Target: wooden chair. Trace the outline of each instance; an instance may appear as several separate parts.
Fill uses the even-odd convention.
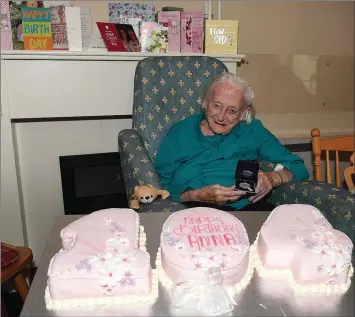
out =
[[[19,257],[13,262],[7,266],[1,268],[1,285],[10,279],[12,279],[19,294],[23,302],[25,302],[29,290],[29,286],[27,282],[22,274],[23,269],[32,261],[33,257],[32,250],[28,248],[24,247],[16,246],[5,244],[7,246],[11,248],[19,250]]]
[[[335,151],[335,185],[341,188],[341,179],[339,161],[339,152],[354,152],[355,144],[354,136],[348,136],[333,138],[325,139],[321,139],[320,133],[320,129],[312,129],[311,133],[312,139],[312,150],[314,158],[314,177],[316,181],[323,181],[321,155],[324,150],[326,153],[326,179],[327,183],[331,184],[332,180],[330,164],[330,151]],[[355,170],[351,166],[352,170],[347,170],[345,175],[345,179],[348,185],[348,180],[351,180],[351,174]],[[352,160],[354,156],[353,154]]]
[[[344,175],[345,181],[349,190],[354,193],[355,193],[355,186],[353,180],[352,175],[355,175],[354,157],[354,153],[353,153],[350,159],[352,166],[347,167],[344,171]]]

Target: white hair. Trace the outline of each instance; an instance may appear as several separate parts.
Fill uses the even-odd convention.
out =
[[[226,72],[214,78],[214,79],[206,91],[203,99],[203,103],[208,102],[211,98],[215,88],[219,84],[228,83],[237,88],[242,90],[244,95],[244,104],[248,107],[242,119],[241,120],[248,124],[253,120],[255,114],[255,110],[252,103],[254,96],[253,90],[252,90],[247,81],[235,74],[230,72]]]

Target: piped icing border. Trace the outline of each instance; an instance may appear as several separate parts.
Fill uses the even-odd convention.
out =
[[[254,263],[252,259],[249,252],[249,258],[248,267],[245,275],[241,281],[240,282],[226,288],[229,295],[232,296],[240,292],[248,286],[252,278],[254,270]],[[155,262],[158,275],[160,283],[168,290],[172,287],[173,283],[167,276],[162,266],[161,255],[161,248],[159,247],[156,258],[156,262]]]
[[[350,287],[351,283],[351,279],[354,273],[354,269],[352,265],[350,265],[347,281],[345,284],[319,284],[301,285],[296,282],[290,269],[268,269],[264,267],[262,262],[258,254],[257,249],[258,242],[259,240],[260,232],[264,225],[260,229],[254,242],[251,246],[249,251],[256,271],[260,277],[271,277],[282,278],[287,281],[288,285],[292,288],[295,293],[302,295],[331,295],[342,294],[346,292]],[[265,225],[271,218],[272,212],[268,217],[264,223]]]
[[[153,304],[159,296],[158,287],[159,278],[158,277],[158,271],[153,269],[152,272],[152,287],[151,291],[148,295],[144,296],[137,296],[133,295],[121,296],[99,297],[82,298],[78,298],[62,300],[55,300],[51,299],[48,284],[45,290],[45,301],[47,310],[58,310],[67,308],[86,307],[104,305],[108,306],[125,305],[141,303],[144,304]],[[143,226],[138,224],[139,226],[139,250],[146,252],[146,234]],[[50,262],[49,269],[50,271],[53,260],[56,256],[53,256]],[[66,251],[61,249],[60,249],[58,253]]]

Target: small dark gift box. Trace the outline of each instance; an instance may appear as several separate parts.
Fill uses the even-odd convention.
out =
[[[253,161],[239,160],[237,166],[235,174],[235,182],[236,190],[239,190],[247,192],[253,194],[255,194],[255,190],[257,185],[258,177],[259,166],[258,162]]]

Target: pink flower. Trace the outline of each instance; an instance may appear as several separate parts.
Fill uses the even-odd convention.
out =
[[[109,287],[104,287],[103,295],[104,293],[104,295],[108,295],[110,296],[115,294],[115,292],[113,288]]]
[[[315,253],[319,253],[318,254],[323,256],[328,254],[328,252],[330,249],[328,245],[326,244],[322,245],[316,245],[313,250]]]

